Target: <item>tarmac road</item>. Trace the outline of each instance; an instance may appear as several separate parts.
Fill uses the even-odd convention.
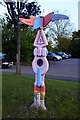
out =
[[[75,81],[80,81],[79,68],[78,70],[79,67],[80,59],[63,59],[65,60],[57,61],[49,61],[49,69],[47,73],[46,74],[46,78],[49,78],[55,80],[57,79],[60,80]],[[21,66],[21,74],[24,75],[29,75],[34,76],[34,73],[31,66]],[[2,73],[16,73],[16,67],[14,64],[14,66],[8,69],[2,69]]]

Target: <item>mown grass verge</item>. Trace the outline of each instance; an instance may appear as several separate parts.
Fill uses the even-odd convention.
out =
[[[31,108],[31,104],[33,103],[33,97],[34,97],[33,93],[33,89],[34,79],[33,77],[21,76],[9,74],[3,74],[2,79],[2,106],[3,104],[2,111],[2,117],[5,118],[79,118],[79,111],[78,106],[79,108],[78,95],[78,87],[80,83],[74,82],[70,82],[59,80],[51,80],[47,79],[45,80],[46,86],[46,98],[45,96],[47,111],[37,110]]]

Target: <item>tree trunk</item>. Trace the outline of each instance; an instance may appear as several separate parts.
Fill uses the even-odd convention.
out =
[[[18,24],[17,27],[17,48],[16,61],[16,74],[20,75],[21,73],[20,58],[20,24]]]

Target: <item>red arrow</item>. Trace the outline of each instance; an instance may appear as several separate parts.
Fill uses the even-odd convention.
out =
[[[43,26],[44,28],[47,24],[48,25],[49,22],[52,21],[52,17],[54,13],[52,12],[50,13],[44,17],[43,18]]]
[[[20,21],[28,25],[33,26],[34,24],[34,20],[33,19],[29,19],[19,18]]]

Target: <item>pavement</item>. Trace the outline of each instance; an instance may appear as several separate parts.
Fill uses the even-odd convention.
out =
[[[80,59],[63,59],[65,60],[57,61],[49,61],[49,69],[47,73],[46,74],[46,78],[47,78],[54,80],[58,80],[56,79],[60,80],[71,81],[77,82],[80,81],[79,68]],[[34,73],[31,66],[21,66],[21,74],[23,75],[34,76]],[[8,69],[3,69],[1,70],[0,68],[0,73],[2,70],[2,73],[8,73],[6,74],[11,73],[16,73],[16,67],[14,64],[14,66]]]

